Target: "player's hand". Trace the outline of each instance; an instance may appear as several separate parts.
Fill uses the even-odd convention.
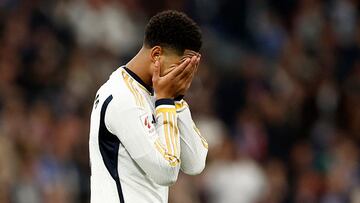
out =
[[[185,87],[177,96],[181,95],[185,95],[187,91],[190,87],[194,77],[198,69],[200,63],[201,57],[200,53],[199,55],[198,53],[196,60],[195,66],[192,72],[188,78],[186,79],[185,83]]]
[[[160,62],[158,61],[155,62],[155,66],[153,74],[152,83],[153,81],[153,87],[156,93],[156,99],[169,98],[174,98],[186,89],[188,80],[191,76],[194,71],[196,67],[197,57],[193,55],[192,59],[188,58],[178,66],[174,68],[171,72],[163,76],[160,76]]]

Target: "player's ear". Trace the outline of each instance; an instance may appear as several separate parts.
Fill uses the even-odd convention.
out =
[[[154,64],[155,62],[156,61],[160,60],[160,56],[161,56],[163,51],[161,47],[159,46],[153,46],[155,47],[151,48],[150,53],[151,60]]]

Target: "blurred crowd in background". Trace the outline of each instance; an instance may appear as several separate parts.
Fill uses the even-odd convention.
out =
[[[95,93],[100,86],[116,68],[126,63],[141,47],[145,25],[151,16],[162,10],[173,9],[184,11],[201,25],[204,38],[201,67],[186,98],[190,105],[194,119],[210,146],[206,168],[201,175],[193,177],[181,174],[176,184],[170,188],[170,203],[360,203],[360,2],[356,0],[121,0],[0,0],[0,203],[89,203],[89,179],[90,173],[88,153],[89,119]]]

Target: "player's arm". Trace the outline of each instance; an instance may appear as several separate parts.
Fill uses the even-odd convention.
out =
[[[181,154],[180,156],[182,161],[181,164],[181,169],[184,173],[188,174],[193,175],[199,174],[204,168],[208,149],[208,145],[205,139],[201,136],[200,132],[193,122],[189,108],[188,104],[181,98],[183,97],[178,95],[176,104],[178,116],[178,123],[180,134],[181,143],[180,141]],[[183,90],[179,95],[184,95],[189,88],[194,77],[200,62],[201,55],[197,53],[197,59],[195,67],[192,73],[188,77],[186,82],[186,86]]]
[[[157,94],[156,109],[156,134],[151,138],[145,137],[150,135],[145,130],[141,118],[147,113],[140,107],[132,107],[124,110],[119,106],[114,107],[114,113],[112,118],[109,118],[109,128],[113,130],[127,150],[131,156],[142,169],[149,176],[157,183],[163,185],[170,185],[176,181],[180,167],[180,141],[178,133],[178,129],[176,116],[176,110],[173,99],[169,99],[181,92],[188,77],[193,71],[196,63],[196,57],[186,60],[172,71],[165,76],[160,77],[160,65],[159,60],[155,62],[153,77],[153,85],[154,89]],[[116,120],[121,116],[122,120]]]
[[[115,101],[110,103],[108,111],[106,115],[105,121],[110,132],[111,132],[117,136],[135,162],[140,166],[143,171],[157,183],[161,185],[171,185],[176,181],[180,167],[180,147],[176,117],[176,110],[172,100],[158,100],[157,105],[156,122],[155,127],[148,128],[149,124],[144,122],[149,114],[143,108],[135,106],[126,108],[119,106],[119,103]],[[146,121],[151,123],[151,120]]]
[[[181,152],[180,156],[182,161],[181,164],[181,170],[185,173],[191,175],[195,175],[201,173],[205,166],[205,163],[208,150],[208,144],[204,137],[203,138],[198,129],[192,119],[189,107],[185,100],[175,101],[177,111],[178,119],[178,125],[180,133],[180,144]]]

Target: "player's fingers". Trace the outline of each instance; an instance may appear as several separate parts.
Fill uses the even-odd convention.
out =
[[[154,67],[152,81],[154,82],[158,81],[158,80],[160,77],[160,63],[159,61],[155,61],[155,65]]]
[[[184,82],[186,86],[190,86],[190,85],[192,82],[194,74],[192,74],[192,75],[186,78],[183,78],[186,80]]]
[[[176,67],[168,74],[166,76],[170,78],[174,78],[181,74],[188,65],[190,64],[191,60],[192,59],[187,58],[185,61],[178,66]]]
[[[198,56],[197,58],[195,70],[193,72],[193,77],[195,74],[198,70],[201,58],[201,56]]]
[[[188,77],[187,76],[186,83],[191,83],[191,82],[193,79],[197,71],[199,65],[199,61],[200,61],[199,57],[196,57],[195,63],[193,67],[193,69]]]
[[[190,84],[193,79],[198,70],[200,61],[200,57],[198,56],[196,60],[195,66],[193,71],[192,72],[190,77],[189,78],[188,84],[189,82]]]
[[[190,77],[195,68],[196,62],[196,56],[193,56],[191,59],[191,61],[186,67],[183,72],[180,73],[178,77],[181,79],[182,79]]]

